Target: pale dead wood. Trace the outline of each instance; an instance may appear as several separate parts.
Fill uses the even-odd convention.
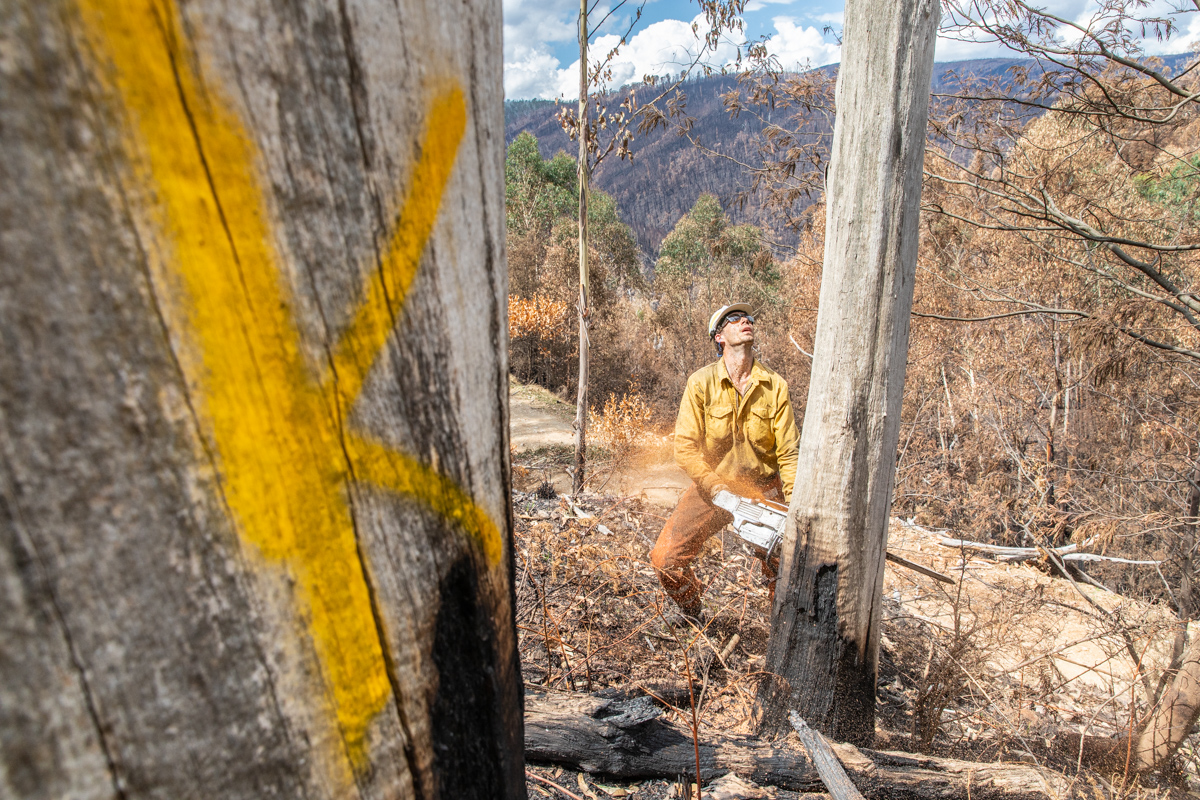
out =
[[[1137,738],[1133,766],[1139,771],[1147,771],[1158,768],[1170,759],[1193,730],[1200,715],[1200,637],[1196,637],[1183,656],[1181,667],[1161,701]]]
[[[1044,552],[1065,562],[1080,562],[1099,561],[1146,566],[1159,566],[1163,562],[1152,560],[1136,560],[1091,553],[1078,552],[1080,548],[1088,546],[1090,540],[1081,544],[1070,544],[1057,548],[1004,546],[944,537],[939,537],[939,544],[945,547],[986,553],[1003,562],[1014,563],[1031,560],[1041,557]]]
[[[882,587],[890,506],[894,487],[919,232],[922,167],[930,85],[940,5],[929,0],[853,0],[846,5],[843,56],[837,84],[837,114],[826,196],[826,227],[820,303],[799,459],[813,479],[797,482],[785,535],[765,668],[775,678],[759,682],[754,717],[758,729],[778,734],[788,729],[787,711],[795,709],[819,731],[836,738],[867,745],[873,740]]]
[[[807,725],[801,717],[793,711],[789,716],[790,721],[794,730],[807,751],[824,785],[835,800],[862,800],[862,795],[850,780],[845,771],[822,736]]]
[[[953,585],[956,582],[951,578],[934,570],[894,554],[888,550],[885,555],[887,561],[891,562],[899,566],[912,570],[932,578],[941,582]]]

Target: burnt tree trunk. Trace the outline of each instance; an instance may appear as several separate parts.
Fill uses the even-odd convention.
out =
[[[672,778],[696,773],[696,746],[689,728],[666,720],[661,709],[647,697],[622,700],[587,695],[530,693],[526,697],[525,750],[528,760],[566,765],[573,769],[625,779]],[[1029,764],[980,763],[894,752],[863,750],[836,741],[829,745],[855,786],[867,797],[891,800],[929,800],[961,797],[976,800],[1026,800],[1063,796],[1067,782],[1054,772]],[[821,791],[823,782],[805,748],[792,736],[769,744],[745,734],[726,734],[703,730],[699,735],[700,776],[706,781],[733,771],[760,784],[803,792]]]
[[[813,364],[799,459],[808,471],[798,477],[792,500],[765,668],[774,678],[760,682],[755,711],[760,732],[785,732],[792,709],[829,738],[861,744],[872,741],[881,591],[906,359],[918,237],[918,222],[927,111],[939,6],[935,0],[851,0],[846,4],[843,57],[837,84],[837,116],[827,190],[827,234]]]
[[[512,603],[508,465],[500,2],[341,0],[337,3],[198,0],[19,0],[0,9],[0,338],[0,796],[17,798],[524,797],[521,690]]]

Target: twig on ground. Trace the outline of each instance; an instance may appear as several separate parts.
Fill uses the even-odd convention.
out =
[[[529,779],[534,780],[549,786],[555,789],[573,800],[584,800],[584,798],[566,789],[553,781],[537,775],[526,769],[525,775]]]

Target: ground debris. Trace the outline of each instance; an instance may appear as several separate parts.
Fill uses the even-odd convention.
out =
[[[885,578],[877,712],[877,747],[977,761],[1028,762],[1076,775],[1054,740],[1063,733],[1116,737],[1129,727],[1131,713],[1145,714],[1145,700],[1124,640],[1131,636],[1150,681],[1156,681],[1170,654],[1173,618],[1169,611],[1084,587],[1111,614],[1099,615],[1069,583],[1026,566],[983,562],[940,546],[935,532],[894,524],[888,548],[956,580],[950,587],[909,570],[888,567]],[[664,714],[673,722],[687,726],[695,704],[699,733],[746,734],[769,631],[769,603],[757,561],[730,529],[709,541],[694,567],[705,585],[705,627],[671,624],[675,616],[647,558],[670,510],[640,497],[587,493],[572,499],[539,497],[536,492],[514,491],[517,618],[523,675],[528,690],[635,694],[656,689],[671,694]],[[1138,788],[1127,782],[1125,789],[1093,796],[1166,797],[1169,788]],[[629,793],[630,797],[662,797],[669,787],[665,784]],[[1192,774],[1196,748],[1184,746],[1181,771]],[[1074,786],[1087,786],[1092,777],[1077,777]],[[780,790],[780,799],[799,796]]]

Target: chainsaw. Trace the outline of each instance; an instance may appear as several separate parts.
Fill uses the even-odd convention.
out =
[[[777,557],[776,551],[782,539],[788,511],[787,506],[767,500],[754,500],[737,495],[727,490],[720,490],[713,498],[713,504],[733,514],[733,526],[736,533],[743,539],[765,553],[764,560]]]
[[[760,557],[766,562],[774,561],[773,568],[778,562],[778,549],[782,539],[788,511],[787,506],[767,500],[755,500],[739,496],[727,490],[722,490],[713,495],[712,503],[733,515],[733,528],[740,537],[762,553]],[[886,551],[886,560],[941,581],[953,584],[952,578]]]

